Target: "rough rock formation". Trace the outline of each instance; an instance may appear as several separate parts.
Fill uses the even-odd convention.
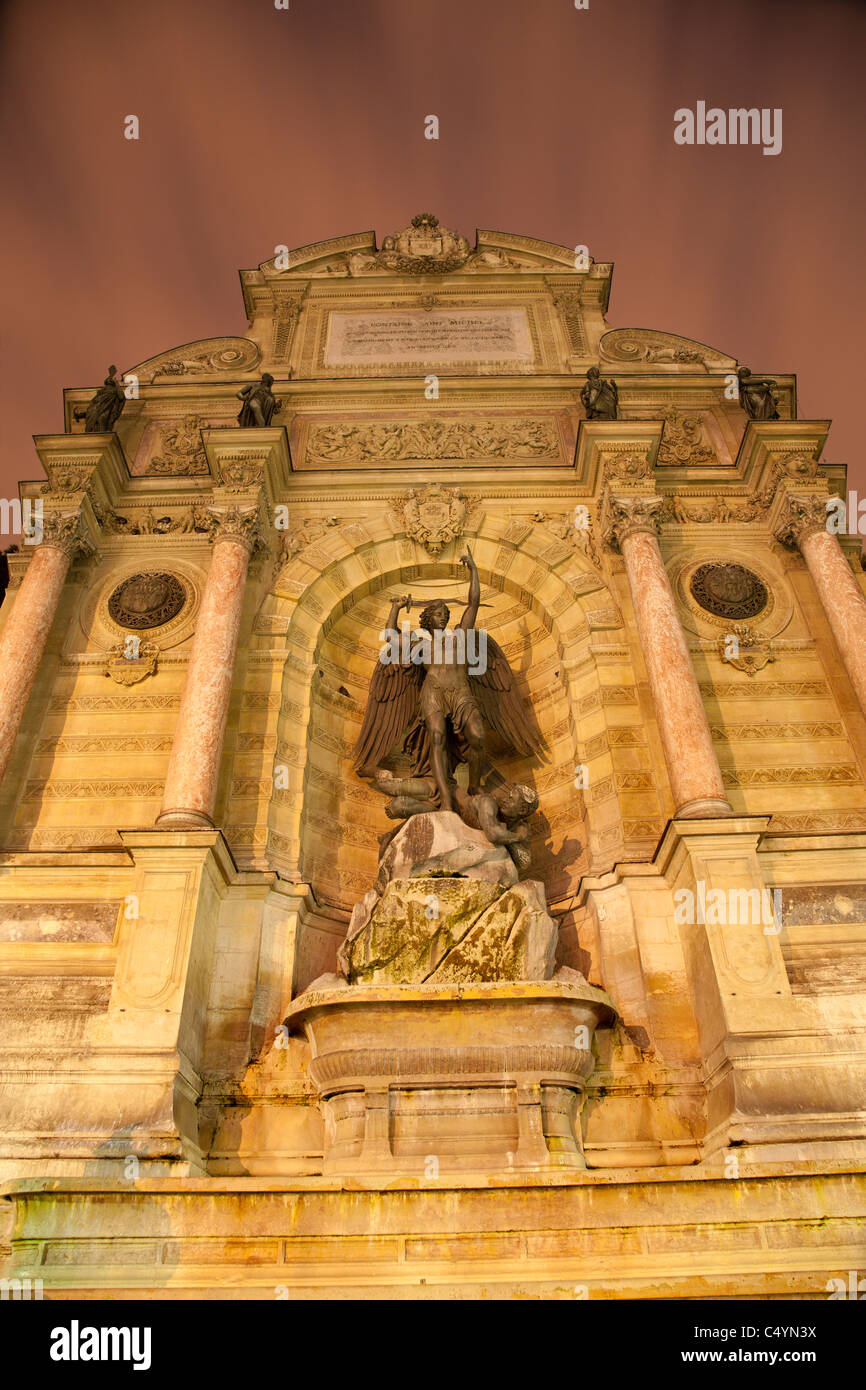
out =
[[[481,833],[466,826],[456,814],[444,812],[413,816],[397,833],[383,854],[376,884],[355,907],[347,936],[338,954],[339,967],[350,984],[384,985],[466,983],[549,979],[553,972],[558,927],[547,911],[543,886],[536,881],[516,882],[516,869],[505,848],[492,846]]]

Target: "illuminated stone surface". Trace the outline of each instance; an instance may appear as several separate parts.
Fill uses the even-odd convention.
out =
[[[94,388],[66,392],[66,433],[36,437],[46,479],[21,484],[22,498],[45,503],[44,543],[9,555],[11,583],[0,613],[0,1068],[0,1175],[9,1194],[9,1273],[40,1270],[47,1296],[272,1298],[278,1285],[299,1296],[583,1297],[821,1297],[862,1253],[866,1146],[866,604],[857,537],[826,534],[825,498],[846,491],[842,468],[821,461],[828,422],[796,420],[793,376],[775,377],[780,419],[750,422],[724,389],[737,360],[672,333],[606,327],[610,266],[575,271],[573,251],[514,234],[482,233],[475,250],[426,223],[391,249],[343,235],[241,276],[249,333],[171,349],[135,368],[141,386],[108,435],[84,434],[72,419]],[[521,887],[501,854],[438,861],[458,895],[496,906],[528,893],[556,925],[555,960],[539,914],[519,964],[473,924],[438,959],[439,983],[346,984],[337,973],[337,953],[379,875],[386,800],[350,767],[384,618],[394,597],[459,606],[466,591],[457,557],[468,542],[479,567],[483,624],[502,647],[548,744],[544,759],[492,757],[504,776],[538,792]],[[455,311],[508,318],[518,357],[473,361],[456,329],[440,364],[403,359],[399,337],[326,361],[334,315],[364,315],[380,335],[396,304],[421,320]],[[107,678],[107,658],[130,633],[110,613],[111,594],[140,574],[174,575],[186,597],[145,632],[160,654],[152,672],[129,686]],[[768,661],[752,675],[722,658],[733,618],[701,607],[690,586],[700,567],[731,564],[756,575],[767,601],[748,621]],[[270,372],[284,424],[239,431],[237,390]],[[579,392],[592,365],[618,384],[619,420],[583,420]],[[654,511],[649,525],[610,543],[606,523],[612,501]],[[778,921],[697,910],[694,905],[760,902],[778,895]],[[428,885],[386,859],[394,899]],[[408,943],[394,914],[380,929],[401,956]],[[411,870],[472,840],[436,844]],[[431,961],[432,928],[411,969]]]

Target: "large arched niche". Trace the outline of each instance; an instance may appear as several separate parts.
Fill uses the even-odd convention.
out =
[[[469,539],[482,582],[481,621],[503,647],[518,678],[522,696],[530,700],[548,744],[546,760],[494,758],[504,775],[532,784],[539,793],[540,807],[530,826],[534,869],[546,883],[551,903],[569,900],[581,874],[592,866],[591,833],[584,794],[574,783],[582,747],[597,735],[606,714],[585,609],[610,596],[583,556],[553,545],[543,527],[531,527],[519,546],[502,540],[507,517],[431,557],[420,546],[389,534],[354,544],[350,527],[334,530],[315,550],[286,567],[276,587],[289,620],[275,761],[283,767],[283,787],[275,785],[268,812],[268,862],[284,876],[310,883],[318,902],[346,913],[374,881],[380,836],[394,825],[385,815],[383,798],[354,774],[350,756],[361,725],[371,671],[381,645],[379,638],[392,597],[409,590],[414,598],[457,597],[452,616],[459,616],[467,588],[465,571],[457,559]],[[556,564],[545,560],[545,551],[554,553]]]

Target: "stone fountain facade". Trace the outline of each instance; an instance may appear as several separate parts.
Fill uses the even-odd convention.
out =
[[[35,437],[43,475],[20,486],[42,520],[9,561],[10,583],[0,614],[0,1054],[0,1150],[7,1277],[41,1276],[47,1297],[517,1297],[825,1297],[828,1280],[863,1267],[866,1139],[866,601],[858,535],[827,531],[827,498],[845,492],[844,468],[822,461],[828,421],[798,419],[794,376],[773,376],[777,418],[751,419],[732,391],[738,360],[682,336],[606,325],[612,268],[527,236],[479,231],[475,246],[425,217],[379,249],[371,233],[337,237],[242,274],[248,333],[172,348],[126,373],[131,393],[111,431],[84,431],[91,388],[64,392],[65,432]],[[469,543],[481,574],[483,623],[505,652],[547,743],[545,757],[500,759],[505,775],[537,791],[526,871],[447,811],[414,818],[392,840],[380,793],[354,775],[351,763],[387,603],[406,590],[422,601],[454,597],[460,552]],[[282,408],[266,426],[238,428],[239,393],[269,373]],[[589,418],[582,392],[592,365],[617,386],[615,417]]]

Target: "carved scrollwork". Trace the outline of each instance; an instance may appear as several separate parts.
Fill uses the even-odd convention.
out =
[[[132,636],[112,646],[106,654],[106,675],[120,685],[129,686],[137,683],[149,676],[156,674],[159,652],[158,646],[151,642],[140,643],[137,637]]]
[[[135,372],[143,380],[150,372],[150,381],[162,377],[176,377],[206,375],[218,372],[246,373],[258,366],[260,359],[260,350],[257,344],[248,339],[236,337],[222,337],[189,344],[184,348],[161,354],[142,363]]]
[[[751,677],[775,659],[772,653],[772,645],[770,639],[759,634],[753,627],[740,623],[734,627],[731,633],[721,635],[718,640],[718,649],[721,660],[744,672]]]

